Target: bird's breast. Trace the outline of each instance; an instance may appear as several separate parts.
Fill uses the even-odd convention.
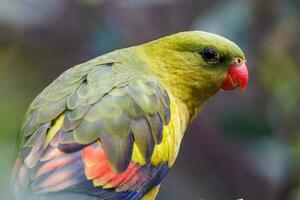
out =
[[[151,165],[157,166],[163,163],[167,163],[170,168],[174,163],[178,154],[182,138],[187,127],[188,123],[188,118],[189,114],[188,114],[186,106],[178,101],[170,95],[170,99],[171,103],[170,105],[171,113],[171,118],[170,123],[163,128],[163,137],[162,141],[159,145],[155,145],[154,151],[151,160]],[[145,161],[139,151],[137,146],[135,144],[134,146],[132,158],[133,162],[140,163],[138,164],[144,165]]]

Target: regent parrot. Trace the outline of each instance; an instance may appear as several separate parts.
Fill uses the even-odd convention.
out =
[[[238,46],[223,37],[210,33],[198,31],[191,31],[172,35],[141,45],[114,51],[73,67],[62,74],[34,99],[27,111],[21,133],[18,140],[17,155],[12,177],[11,186],[15,199],[46,200],[112,200],[125,199],[130,200],[145,199],[155,199],[161,183],[176,159],[185,130],[199,112],[206,101],[221,89],[228,90],[239,88],[243,90],[247,86],[248,74],[245,64],[245,56]]]

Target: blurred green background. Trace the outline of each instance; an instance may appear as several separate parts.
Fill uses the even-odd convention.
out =
[[[242,94],[238,92],[221,92],[207,104],[204,110],[188,131],[183,141],[181,151],[176,164],[164,182],[157,200],[171,199],[175,200],[179,199],[191,200],[195,199],[212,200],[216,199],[229,200],[237,199],[254,200],[260,199],[269,200],[300,200],[300,146],[300,114],[299,110],[300,94],[300,77],[300,1],[294,0],[281,1],[277,0],[240,0],[236,1],[204,0],[60,0],[43,1],[36,0],[0,0],[0,178],[0,200],[8,200],[8,187],[10,172],[13,165],[15,142],[26,108],[32,99],[57,76],[69,67],[115,49],[139,44],[159,37],[186,30],[205,30],[224,35],[239,44],[246,53],[250,76],[249,88]]]

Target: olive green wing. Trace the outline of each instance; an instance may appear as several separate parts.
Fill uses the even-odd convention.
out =
[[[32,103],[29,108],[27,113],[20,142],[20,155],[29,169],[36,166],[48,145],[56,146],[63,151],[73,151],[78,150],[83,147],[96,141],[100,142],[106,154],[108,160],[112,168],[120,172],[126,169],[131,159],[134,143],[136,144],[145,160],[149,161],[152,155],[155,144],[159,144],[162,140],[163,126],[169,123],[170,117],[170,103],[168,95],[164,88],[156,81],[155,77],[133,68],[128,68],[120,63],[96,64],[91,63],[72,68],[64,73],[40,94]],[[63,116],[63,125],[54,133],[49,133],[49,130],[60,116]]]

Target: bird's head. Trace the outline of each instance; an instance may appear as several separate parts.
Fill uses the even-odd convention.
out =
[[[231,41],[218,35],[206,32],[198,31],[191,31],[189,32],[184,32],[165,37],[146,44],[145,51],[148,56],[150,65],[154,72],[160,76],[165,85],[171,88],[173,95],[177,96],[185,101],[198,101],[202,103],[214,94],[221,89],[226,90],[231,90],[236,88],[245,89],[248,81],[248,72],[245,63],[245,57],[241,49]]]

